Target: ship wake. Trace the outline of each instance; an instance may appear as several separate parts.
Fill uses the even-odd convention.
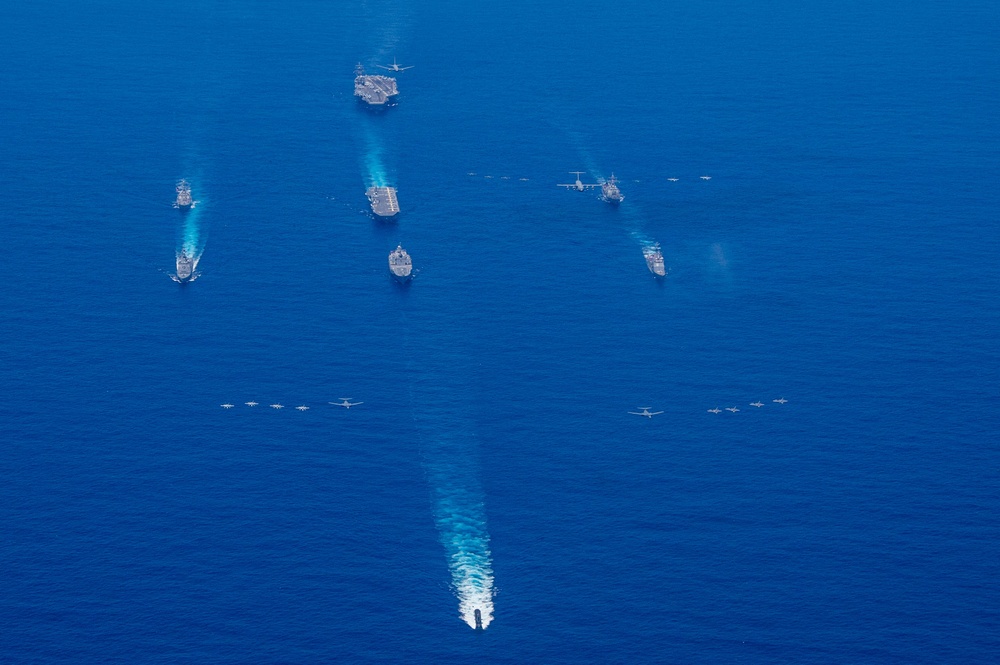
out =
[[[487,628],[493,620],[495,587],[483,491],[480,482],[475,425],[464,410],[462,399],[465,393],[455,390],[453,368],[465,365],[461,357],[444,358],[448,353],[438,353],[434,358],[418,364],[412,352],[407,354],[411,360],[410,367],[418,376],[410,384],[410,397],[414,407],[414,418],[424,464],[431,491],[433,515],[445,553],[450,577],[450,588],[458,599],[458,617],[472,629]]]
[[[493,618],[494,579],[482,491],[472,470],[463,468],[461,444],[447,454],[438,445],[434,455],[436,461],[427,461],[428,474],[433,490],[435,519],[447,558],[451,581],[451,587],[458,600],[459,617],[471,628],[477,628],[475,612],[480,611],[482,628],[487,628]]]
[[[204,249],[204,235],[202,227],[201,215],[202,209],[196,202],[190,209],[184,212],[184,219],[179,234],[176,252],[176,259],[179,263],[183,258],[190,258],[192,263],[192,277],[185,281],[193,281],[197,276],[196,272]],[[177,281],[184,281],[175,276],[171,276]]]
[[[385,187],[389,186],[386,168],[385,168],[383,155],[384,151],[381,141],[369,127],[365,131],[366,138],[365,167],[367,171],[367,187]]]

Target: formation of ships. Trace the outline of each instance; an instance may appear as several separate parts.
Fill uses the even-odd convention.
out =
[[[394,105],[399,94],[396,78],[380,74],[367,74],[359,62],[354,71],[354,94],[359,103],[372,110],[378,111]],[[396,188],[385,185],[367,187],[366,193],[373,214],[380,219],[389,220],[394,218],[401,212]],[[625,198],[619,187],[619,181],[613,173],[610,178],[601,183],[585,184],[580,181],[581,172],[573,172],[577,174],[576,183],[559,185],[580,191],[600,187],[602,200],[617,207]],[[400,244],[389,255],[389,268],[392,275],[400,281],[406,281],[412,276],[412,259]],[[176,280],[183,283],[191,280],[195,274],[196,257],[185,247],[176,256]],[[658,244],[643,246],[643,254],[648,268],[655,277],[664,277],[666,273],[662,252]],[[194,207],[190,184],[183,179],[176,184],[175,207],[185,211]],[[378,66],[393,72],[401,72],[411,67],[400,67],[394,60],[392,66]]]

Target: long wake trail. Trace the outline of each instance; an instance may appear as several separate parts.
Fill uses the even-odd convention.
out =
[[[388,178],[383,156],[384,150],[382,142],[370,125],[370,123],[366,123],[365,132],[365,151],[364,160],[368,187],[385,187],[389,186]]]
[[[477,628],[477,610],[481,627],[486,629],[493,620],[495,587],[483,491],[479,478],[478,445],[474,421],[467,411],[467,392],[455,376],[465,375],[467,360],[435,339],[433,354],[423,353],[411,348],[407,350],[412,378],[410,382],[410,398],[423,459],[431,491],[433,515],[445,553],[450,575],[450,586],[458,601],[458,617],[471,628]],[[409,347],[409,331],[404,339]],[[409,330],[409,323],[404,320],[404,328]],[[418,354],[422,356],[422,361],[415,359]]]

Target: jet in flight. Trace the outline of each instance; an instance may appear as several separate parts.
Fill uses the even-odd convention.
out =
[[[279,404],[280,403],[276,403],[274,404],[270,404],[269,406],[274,409],[280,409],[284,408],[283,405]]]
[[[752,406],[759,408],[765,405],[762,402],[758,401],[754,402],[749,404]]]
[[[581,181],[580,177],[584,172],[579,171],[571,172],[577,175],[575,183],[569,184],[559,184],[556,186],[565,187],[568,189],[574,189],[578,191],[586,191],[584,189],[600,187],[601,185],[597,183],[590,184],[586,184]]]
[[[676,182],[680,179],[673,177],[666,179],[671,182]]]
[[[736,407],[728,407],[724,410],[734,413],[738,412],[740,410]]]
[[[401,72],[412,68],[415,66],[406,66],[404,67],[397,64],[395,58],[391,66],[375,65],[378,67],[390,71],[397,72]]]
[[[257,406],[258,404],[258,402],[253,401],[252,401],[245,402],[246,405],[252,407]]]
[[[648,417],[651,418],[656,415],[662,414],[664,411],[650,412],[649,409],[651,407],[637,407],[643,410],[640,412],[628,412],[629,414]]]
[[[707,410],[708,412],[716,414],[721,413],[721,409],[720,409],[717,407],[712,409]]]
[[[301,411],[305,411],[309,410],[309,407],[304,405],[299,406],[295,407],[295,409]]]
[[[363,404],[363,402],[358,402],[354,403],[350,401],[352,398],[338,398],[342,401],[338,402],[329,402],[330,405],[340,406],[348,409],[353,406]]]
[[[234,407],[234,405],[230,403],[226,403],[221,405],[221,407],[225,409],[230,409]]]
[[[778,398],[780,399],[775,399],[771,401],[775,403],[783,404],[787,403],[788,400],[787,400],[783,398]]]
[[[705,180],[707,180],[706,181],[711,179],[711,176],[700,176],[700,179]]]

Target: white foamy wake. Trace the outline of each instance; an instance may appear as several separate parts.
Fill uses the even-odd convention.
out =
[[[485,513],[481,493],[473,479],[461,477],[467,474],[451,473],[457,469],[437,468],[429,469],[435,493],[435,518],[446,554],[451,575],[451,586],[459,601],[459,616],[470,628],[476,628],[475,611],[479,609],[483,628],[487,628],[493,618],[494,581]]]
[[[368,178],[368,186],[380,187],[384,187],[388,186],[388,179],[383,158],[383,148],[381,142],[370,127],[366,127],[366,138],[367,148],[364,159]]]

